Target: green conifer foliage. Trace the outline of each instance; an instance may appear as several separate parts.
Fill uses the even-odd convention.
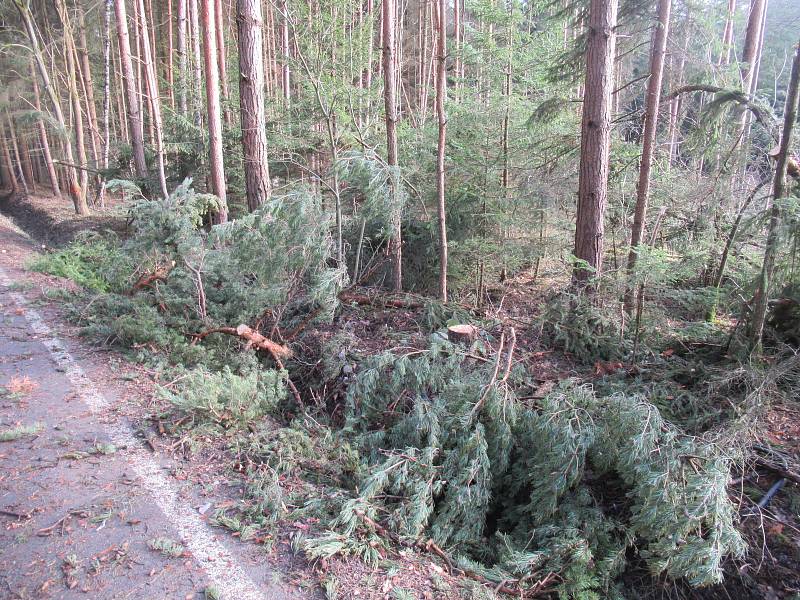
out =
[[[514,395],[514,377],[491,378],[493,364],[475,363],[462,350],[434,335],[430,349],[401,356],[386,353],[367,360],[348,391],[346,435],[368,456],[371,467],[358,485],[355,497],[345,502],[326,537],[308,542],[313,554],[337,535],[339,540],[375,535],[374,523],[381,520],[400,538],[416,541],[430,537],[456,555],[463,566],[495,581],[526,578],[533,582],[550,572],[560,573],[559,594],[565,598],[607,598],[616,595],[615,581],[626,567],[626,555],[636,554],[656,576],[686,577],[692,585],[706,585],[720,581],[724,557],[744,554],[744,543],[734,525],[734,510],[726,491],[732,459],[710,441],[689,437],[662,419],[657,409],[640,395],[597,397],[590,386],[566,383],[536,406],[523,406]]]

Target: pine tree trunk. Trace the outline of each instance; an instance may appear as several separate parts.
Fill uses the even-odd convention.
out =
[[[79,44],[78,51],[85,90],[85,99],[87,107],[88,121],[91,134],[92,149],[95,160],[99,158],[102,140],[98,124],[98,120],[95,100],[93,78],[92,79],[87,39],[84,10],[81,2],[76,3],[78,19]]]
[[[270,199],[271,188],[267,151],[266,123],[264,89],[265,74],[263,60],[263,17],[261,0],[237,0],[237,14],[240,75],[239,88],[244,169],[248,208],[253,211]]]
[[[232,124],[232,119],[228,104],[229,102],[229,95],[227,75],[227,64],[225,46],[225,25],[222,7],[222,0],[214,0],[214,9],[215,13],[217,58],[223,115],[225,124],[230,127]]]
[[[382,30],[385,119],[387,144],[387,163],[390,168],[398,168],[397,117],[395,95],[396,91],[395,30],[395,0],[382,0]],[[400,207],[395,207],[393,218],[393,229],[391,236],[389,249],[393,267],[392,280],[392,288],[396,291],[402,291],[402,257],[401,212]],[[399,178],[393,174],[390,182],[395,198],[398,194]]]
[[[627,270],[629,276],[633,275],[637,258],[638,248],[643,238],[650,189],[651,169],[655,150],[665,54],[669,29],[669,23],[672,0],[659,0],[658,9],[658,21],[653,37],[650,64],[650,75],[648,83],[646,99],[646,112],[642,151],[637,188],[637,197],[631,234],[630,252],[628,257]],[[625,309],[629,314],[633,309],[633,286],[625,296]]]
[[[290,57],[289,34],[289,29],[288,8],[286,0],[282,2],[281,15],[281,52],[282,56],[281,81],[283,93],[283,97],[287,106],[289,105],[291,99],[290,76],[290,66],[289,61]]]
[[[114,0],[105,0],[103,49],[104,67],[103,94],[103,129],[102,152],[102,169],[107,170],[109,165],[111,133],[110,124],[111,102],[110,86],[111,78],[111,29],[112,7]],[[99,205],[105,208],[105,196],[106,184],[105,177],[101,183],[99,195]]]
[[[750,8],[742,56],[742,61],[740,69],[744,92],[750,92],[751,88],[752,77],[759,50],[759,41],[761,36],[762,22],[765,16],[767,0],[751,0]]]
[[[722,41],[722,50],[719,59],[718,64],[722,65],[726,65],[730,64],[731,50],[732,52],[733,44],[734,22],[736,8],[736,0],[728,0],[728,9]]]
[[[60,198],[61,194],[58,177],[52,155],[45,123],[42,119],[37,119],[37,126],[45,164],[48,174],[51,189],[55,197]],[[38,77],[35,71],[35,66],[32,60],[31,67],[31,77],[33,86],[34,98],[34,109],[41,113],[41,101],[38,81]]]
[[[13,151],[13,157],[17,167],[16,171],[18,180],[22,186],[22,190],[27,194],[29,193],[28,180],[24,167],[17,136],[13,121],[7,109],[6,111],[6,117],[8,125],[11,147]]]
[[[4,186],[10,186],[11,193],[15,193],[19,190],[19,185],[14,168],[9,149],[9,144],[4,125],[0,118],[0,158],[2,161],[2,180]]]
[[[188,112],[187,93],[187,87],[190,80],[188,73],[187,23],[187,15],[188,13],[187,0],[178,0],[177,9],[177,36],[178,72],[177,82],[178,90],[178,109],[181,115],[186,116]]]
[[[62,130],[68,131],[67,124],[61,106],[60,101],[51,83],[49,75],[40,47],[29,5],[26,0],[13,0],[23,21],[26,33],[31,45],[31,50],[46,93],[53,107],[56,119]],[[68,165],[66,172],[69,192],[77,214],[82,215],[90,214],[85,196],[81,188],[77,171],[75,166],[74,154],[72,144],[68,138],[64,142],[64,152]]]
[[[215,0],[201,0],[201,17],[203,28],[203,54],[205,70],[205,80],[209,143],[209,169],[213,194],[219,198],[220,206],[216,219],[219,224],[227,221],[227,208],[222,139],[222,126],[217,58],[215,9],[213,4]]]
[[[148,176],[148,171],[145,158],[142,121],[138,91],[132,59],[127,17],[125,4],[125,0],[115,0],[115,10],[120,63],[127,104],[127,112],[128,132],[132,150],[135,174],[138,179],[146,180]]]
[[[462,0],[453,0],[453,7],[454,49],[455,56],[454,71],[456,82],[455,88],[456,90],[456,102],[460,102],[462,82],[461,80],[462,76],[461,72],[462,70],[461,45],[462,47],[461,32],[461,4]]]
[[[86,205],[86,193],[88,185],[88,173],[85,169],[88,163],[83,118],[83,111],[78,90],[77,80],[79,75],[78,70],[77,52],[65,0],[57,0],[56,5],[63,26],[64,36],[64,51],[66,70],[66,77],[74,124],[73,129],[78,162],[81,202]]]
[[[669,170],[677,157],[679,130],[680,132],[679,116],[681,109],[682,101],[682,97],[676,97],[671,99],[669,107],[669,117],[667,137],[669,145],[669,156],[667,166]],[[689,38],[688,16],[686,21],[684,19],[682,51],[678,63],[677,72],[672,74],[672,89],[677,89],[683,85],[685,78],[685,68],[687,60],[687,55]]]
[[[167,74],[168,94],[171,109],[175,111],[175,87],[173,59],[175,53],[173,31],[173,5],[172,0],[166,0],[167,16],[167,55],[165,65]]]
[[[34,164],[32,158],[32,154],[25,137],[21,135],[22,136],[17,136],[19,147],[19,151],[21,159],[21,166],[25,179],[29,185],[29,192],[35,194],[36,192],[36,179],[34,171]]]
[[[445,110],[445,101],[447,93],[446,66],[447,0],[438,0],[438,65],[436,85],[436,107],[438,122],[437,166],[437,201],[438,215],[440,271],[439,276],[439,297],[443,302],[447,302],[447,281],[448,253],[446,219],[445,176],[445,163],[447,116]]]
[[[770,288],[778,250],[781,219],[781,202],[788,190],[786,184],[787,166],[792,144],[792,136],[797,117],[800,82],[800,41],[795,49],[789,85],[787,90],[784,117],[773,187],[773,199],[763,262],[755,296],[751,326],[751,349],[758,351],[760,349],[768,304]]]
[[[188,0],[191,28],[191,36],[193,60],[194,78],[194,87],[198,92],[193,96],[194,100],[195,124],[199,129],[202,125],[202,104],[199,91],[203,86],[202,69],[202,59],[200,39],[200,24],[198,0]]]
[[[610,146],[611,95],[614,80],[615,32],[618,0],[591,0],[589,11],[588,36],[586,60],[585,92],[582,113],[579,183],[574,255],[580,261],[573,268],[573,280],[578,284],[602,273],[604,220],[607,198]]]
[[[166,181],[165,160],[163,142],[163,130],[160,97],[156,74],[156,70],[149,42],[147,14],[145,11],[144,0],[139,0],[139,10],[141,39],[145,41],[143,45],[142,64],[147,85],[149,99],[151,122],[155,144],[155,148],[160,188],[163,197],[167,198],[169,194]]]

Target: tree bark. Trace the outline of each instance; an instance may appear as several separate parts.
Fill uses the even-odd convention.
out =
[[[37,126],[45,164],[48,174],[51,189],[55,197],[60,198],[61,194],[58,177],[53,159],[46,127],[43,119],[37,119]],[[31,74],[34,96],[34,107],[36,111],[41,112],[41,101],[37,75],[35,71],[35,66],[32,60],[31,65]]]
[[[144,144],[142,132],[142,118],[140,108],[139,96],[132,59],[125,0],[114,0],[120,61],[122,77],[127,103],[127,117],[129,138],[131,143],[135,173],[137,178],[141,180],[147,179],[148,173],[145,157]]]
[[[763,262],[755,296],[750,335],[751,349],[756,350],[760,349],[768,304],[769,294],[779,243],[779,231],[781,220],[781,201],[787,193],[786,177],[793,130],[797,117],[800,82],[800,42],[798,42],[794,56],[784,111],[784,119],[773,186],[773,199]]]
[[[9,149],[8,139],[6,135],[5,128],[0,118],[0,152],[2,160],[2,171],[1,173],[4,186],[10,186],[10,192],[15,193],[19,190],[19,185],[14,168]]]
[[[263,59],[263,17],[261,0],[237,0],[238,41],[240,73],[239,88],[244,169],[248,208],[253,211],[270,199],[271,188],[268,162],[264,89],[265,77]]]
[[[88,162],[85,139],[85,131],[83,121],[83,114],[77,82],[78,76],[78,57],[65,0],[57,0],[56,5],[63,26],[64,36],[64,51],[66,70],[66,77],[73,118],[73,129],[78,161],[77,165],[81,167],[79,173],[82,202],[86,204],[86,193],[88,185],[88,173],[85,169]]]
[[[166,180],[165,160],[163,142],[163,130],[160,98],[155,65],[150,45],[147,41],[149,37],[147,15],[145,11],[144,0],[137,0],[139,4],[139,13],[141,38],[144,42],[143,47],[143,53],[141,58],[147,85],[149,99],[151,122],[153,130],[160,188],[164,199],[169,196]]]
[[[628,258],[627,269],[629,277],[633,275],[637,259],[638,247],[643,238],[650,188],[650,179],[653,157],[655,151],[662,82],[672,0],[659,0],[658,9],[658,22],[654,31],[650,63],[650,74],[646,97],[646,112],[642,151],[637,188],[637,197],[631,234],[630,250]],[[633,286],[626,295],[625,308],[629,314],[633,308]]]
[[[203,59],[201,53],[199,15],[198,0],[188,0],[191,26],[191,37],[193,58],[194,78],[194,89],[198,90],[198,93],[194,95],[195,123],[199,129],[202,125],[202,104],[199,91],[203,85],[202,70],[202,63]]]
[[[387,143],[387,163],[391,169],[397,170],[398,164],[397,119],[395,92],[396,94],[395,23],[396,9],[394,0],[382,0],[382,31],[385,119]],[[396,291],[402,291],[402,248],[401,225],[401,209],[398,205],[394,210],[393,221],[393,228],[389,245],[389,249],[393,265],[392,282],[392,288]],[[399,178],[393,172],[390,183],[394,198],[398,197]]]
[[[728,0],[728,10],[722,40],[722,49],[718,63],[721,65],[729,65],[733,45],[734,21],[736,10],[736,0]]]
[[[767,0],[751,0],[750,8],[742,56],[742,61],[740,65],[740,71],[744,92],[750,93],[756,59],[759,49],[759,41],[761,36],[762,22],[765,16],[766,6]]]
[[[187,0],[178,0],[177,9],[177,39],[178,71],[177,83],[178,89],[178,108],[181,115],[185,116],[188,112],[187,93],[187,88],[189,80],[188,71],[187,25]]]
[[[110,85],[111,81],[111,39],[110,34],[111,30],[112,6],[114,0],[105,0],[104,25],[104,37],[103,35],[104,49],[103,112],[102,164],[101,165],[102,169],[107,170],[109,166],[111,133],[110,123],[111,103]],[[101,207],[105,207],[105,199],[106,183],[104,178],[101,183],[99,193],[99,203]]]
[[[281,79],[283,97],[287,106],[289,105],[291,99],[290,78],[290,66],[289,61],[290,57],[289,36],[289,27],[288,8],[286,0],[282,2],[281,17],[281,52],[282,56]]]
[[[438,0],[438,38],[437,55],[438,65],[436,87],[436,107],[438,122],[437,166],[437,201],[438,215],[440,271],[439,276],[439,296],[442,302],[447,302],[447,279],[448,253],[446,219],[445,176],[445,161],[447,118],[445,110],[445,101],[447,93],[446,66],[447,4],[447,0]]]
[[[16,132],[13,121],[7,109],[6,110],[6,116],[8,125],[9,137],[17,168],[18,180],[21,183],[23,191],[27,194],[29,193],[28,180],[23,163]],[[13,170],[13,161],[12,163],[12,172]]]
[[[217,223],[223,223],[227,221],[227,208],[222,137],[222,126],[216,43],[216,24],[215,19],[214,0],[202,0],[201,9],[201,18],[203,25],[203,54],[205,70],[205,81],[209,142],[209,167],[212,189],[212,193],[219,197],[220,205],[217,215]]]
[[[52,86],[47,68],[42,54],[29,5],[27,0],[13,0],[23,21],[26,33],[31,45],[31,50],[46,93],[52,105],[58,123],[62,130],[68,131],[67,126],[58,96]],[[68,188],[76,213],[80,215],[88,215],[89,211],[85,196],[81,188],[77,170],[71,166],[66,169]],[[67,162],[71,165],[75,164],[74,154],[71,141],[67,138],[64,142],[64,151]]]
[[[78,24],[79,42],[78,51],[85,90],[85,98],[87,107],[88,123],[91,135],[93,154],[96,161],[99,157],[102,144],[101,136],[98,124],[98,120],[95,100],[93,79],[91,73],[91,69],[86,31],[85,16],[82,2],[77,2],[76,4],[78,19]]]
[[[229,96],[227,76],[227,66],[225,46],[225,26],[222,5],[222,0],[214,0],[216,44],[217,58],[221,95],[223,116],[226,125],[231,126],[232,122],[231,115],[228,104],[229,100]]]
[[[573,280],[577,283],[582,283],[602,273],[604,218],[606,206],[609,169],[610,142],[611,98],[615,50],[615,32],[618,4],[618,0],[591,0],[587,36],[585,91],[582,114],[578,202],[577,210],[574,254],[578,261],[573,270]]]

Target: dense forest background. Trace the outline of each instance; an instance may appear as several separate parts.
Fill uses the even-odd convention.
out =
[[[0,4],[0,180],[10,194],[61,198],[89,223],[92,213],[124,220],[110,231],[85,233],[67,248],[44,255],[33,268],[77,280],[85,292],[70,301],[84,331],[154,366],[162,380],[182,382],[163,391],[182,436],[188,427],[221,435],[247,475],[247,506],[227,526],[240,532],[313,515],[321,530],[290,542],[312,560],[350,554],[377,564],[386,545],[431,543],[451,566],[496,592],[581,598],[643,597],[664,592],[690,598],[697,586],[738,597],[764,597],[743,558],[756,537],[730,484],[748,482],[754,465],[795,484],[794,449],[764,450],[763,424],[773,405],[795,400],[800,384],[796,352],[800,337],[797,131],[800,6],[793,0],[6,0]],[[734,587],[720,588],[725,574],[736,574]]]

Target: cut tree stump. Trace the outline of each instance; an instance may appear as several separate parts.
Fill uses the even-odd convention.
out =
[[[447,332],[448,340],[453,343],[459,343],[467,345],[472,343],[476,339],[478,331],[475,326],[468,324],[459,324],[459,325],[448,326]]]

